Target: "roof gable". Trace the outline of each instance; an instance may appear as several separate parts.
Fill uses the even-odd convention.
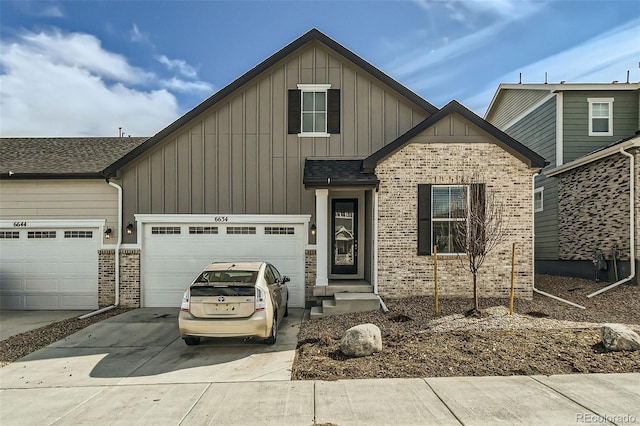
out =
[[[426,119],[397,139],[363,160],[363,170],[370,172],[374,172],[376,165],[405,146],[421,133],[447,117],[456,114],[476,127],[486,134],[490,136],[504,149],[527,164],[530,168],[543,168],[546,160],[516,140],[481,118],[456,101],[454,100],[436,113]]]
[[[182,116],[124,157],[117,161],[105,170],[105,175],[112,176],[119,169],[126,165],[143,153],[149,150],[169,136],[212,107],[231,96],[239,89],[289,56],[309,43],[314,42],[320,43],[348,60],[388,86],[410,101],[431,114],[435,113],[438,109],[415,93],[393,79],[357,55],[316,29],[312,29],[308,32],[271,56],[243,75],[204,101]]]

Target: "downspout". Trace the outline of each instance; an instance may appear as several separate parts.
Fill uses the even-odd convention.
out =
[[[532,244],[534,249],[532,252],[532,275],[533,291],[544,296],[546,296],[558,301],[563,302],[575,307],[582,309],[586,309],[585,307],[575,303],[559,297],[545,292],[540,290],[535,287],[535,206],[532,202]],[[540,173],[534,173],[532,177],[532,192],[531,190],[532,198],[535,191],[535,179]]]
[[[106,179],[107,184],[117,189],[118,193],[118,216],[117,241],[115,251],[115,297],[114,304],[97,310],[93,312],[77,317],[80,319],[84,319],[114,309],[119,306],[120,278],[120,248],[122,244],[122,223],[123,206],[122,187],[112,182],[108,179]]]
[[[379,203],[378,188],[373,189],[373,231],[372,229],[373,237],[373,274],[374,294],[378,297],[382,310],[386,313],[390,311],[379,294],[378,287],[378,213]]]
[[[635,231],[635,214],[634,210],[635,196],[635,187],[634,183],[635,167],[635,159],[633,155],[629,153],[621,146],[619,152],[624,155],[630,158],[630,200],[629,204],[630,230],[630,275],[627,277],[599,290],[587,296],[588,299],[607,291],[633,279],[635,276]]]

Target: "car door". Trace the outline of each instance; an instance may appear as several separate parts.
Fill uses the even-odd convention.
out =
[[[274,300],[277,303],[279,320],[283,317],[286,307],[287,289],[283,282],[282,277],[278,270],[273,265],[269,264],[267,266],[271,271],[271,275],[273,276],[275,284],[274,289]]]

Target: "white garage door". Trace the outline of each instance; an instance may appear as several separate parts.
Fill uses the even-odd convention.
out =
[[[3,227],[0,231],[0,304],[3,309],[36,310],[79,309],[94,309],[98,307],[98,252],[101,241],[100,229],[49,228],[7,229]]]
[[[293,307],[303,307],[305,287],[304,280],[304,233],[305,225],[300,223],[261,223],[239,222],[237,217],[234,222],[218,223],[148,223],[143,225],[143,238],[141,254],[141,270],[143,306],[150,307],[180,306],[184,290],[206,265],[213,262],[242,261],[266,261],[272,263],[282,274],[291,277],[291,282],[287,284],[289,289],[289,305]]]

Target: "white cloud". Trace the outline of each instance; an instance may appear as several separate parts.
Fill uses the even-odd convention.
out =
[[[100,136],[117,135],[117,129],[121,126],[132,136],[146,136],[154,134],[179,116],[176,97],[165,89],[158,87],[154,90],[139,90],[135,84],[157,84],[155,76],[129,64],[126,58],[103,49],[95,37],[85,34],[65,34],[55,33],[26,34],[11,43],[2,42],[3,54],[0,58],[0,104],[2,119],[0,123],[0,135],[6,136]]]
[[[172,90],[179,92],[186,93],[209,93],[213,91],[212,86],[208,83],[200,81],[187,81],[180,79],[174,77],[174,78],[167,80],[162,80],[161,85],[167,89]]]
[[[640,27],[640,19],[636,19],[605,33],[597,36],[569,49],[503,75],[490,82],[478,92],[464,101],[467,106],[478,113],[483,114],[499,84],[504,83],[517,83],[521,72],[523,77],[523,83],[543,83],[546,71],[549,83],[558,83],[563,80],[569,83],[609,83],[617,79],[622,83],[626,81],[626,72],[630,71],[630,82],[640,82],[640,71],[638,67],[638,58],[640,58],[640,37],[637,32]]]
[[[148,36],[146,33],[141,32],[136,24],[134,22],[132,29],[130,30],[131,40],[134,42],[147,42],[149,41]]]
[[[144,71],[128,64],[127,60],[123,56],[104,50],[99,39],[89,34],[79,33],[64,34],[58,31],[47,33],[43,32],[37,33],[28,33],[23,35],[20,42],[12,44],[10,48],[24,51],[26,55],[42,56],[52,63],[70,67],[78,67],[100,76],[129,83],[140,84],[153,78],[153,74]]]
[[[166,66],[171,71],[177,70],[181,75],[191,78],[197,78],[197,72],[195,68],[186,63],[186,61],[179,59],[170,59],[164,55],[161,55],[156,58],[159,62]]]
[[[427,15],[435,13],[433,4],[445,6],[450,19],[467,22],[472,18],[489,15],[497,19],[483,21],[483,27],[469,31],[464,35],[456,37],[445,34],[439,34],[437,39],[441,42],[434,42],[434,34],[420,32],[416,34],[416,40],[404,44],[412,47],[410,51],[404,48],[400,55],[396,54],[397,59],[387,66],[392,75],[405,79],[415,74],[424,74],[429,67],[442,64],[483,48],[497,39],[501,32],[515,21],[523,19],[535,13],[543,6],[543,2],[533,2],[529,0],[473,0],[455,1],[449,0],[437,1],[417,0],[416,4],[427,11]],[[438,83],[434,82],[429,86],[419,87],[415,89],[425,89]]]
[[[54,18],[61,18],[65,16],[64,13],[60,7],[56,5],[50,5],[40,11],[40,16],[42,16]]]

